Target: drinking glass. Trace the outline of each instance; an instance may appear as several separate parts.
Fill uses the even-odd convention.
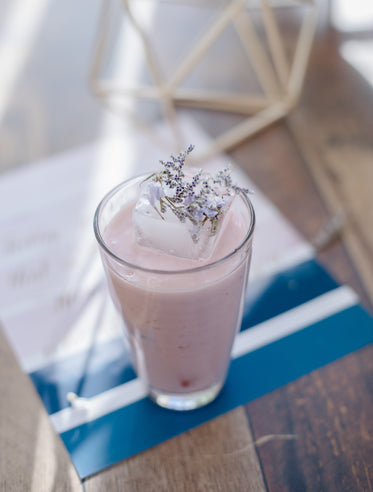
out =
[[[123,207],[127,207],[136,201],[140,185],[147,176],[140,176],[119,184],[103,198],[96,211],[94,219],[94,230],[112,298],[124,321],[124,335],[130,348],[134,368],[138,376],[145,382],[150,398],[163,407],[178,410],[190,410],[207,404],[217,396],[224,384],[229,366],[231,351],[235,336],[240,327],[251,256],[255,219],[253,206],[245,193],[240,191],[234,201],[236,211],[244,225],[243,238],[236,247],[223,257],[204,265],[182,270],[163,270],[132,263],[125,258],[117,255],[109,246],[105,236],[109,225]]]

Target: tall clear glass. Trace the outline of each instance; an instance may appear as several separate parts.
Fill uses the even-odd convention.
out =
[[[197,408],[210,402],[218,395],[225,381],[230,362],[230,356],[234,338],[241,324],[244,299],[250,265],[255,218],[253,206],[245,193],[241,192],[236,199],[236,210],[245,225],[243,238],[232,251],[216,261],[189,269],[179,270],[158,270],[131,263],[124,257],[119,257],[110,247],[105,237],[108,227],[123,207],[129,207],[135,201],[145,176],[140,176],[119,185],[106,195],[97,208],[94,219],[94,232],[99,245],[102,260],[112,298],[124,321],[124,333],[130,347],[135,370],[147,386],[150,397],[158,404],[164,407],[177,410],[187,410]]]

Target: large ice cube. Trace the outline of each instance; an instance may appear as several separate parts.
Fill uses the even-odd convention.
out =
[[[223,229],[223,224],[226,213],[220,216],[216,233],[212,234],[210,221],[206,221],[199,231],[198,240],[193,239],[194,224],[187,218],[185,222],[181,222],[175,214],[168,208],[164,213],[160,213],[158,200],[162,197],[162,189],[157,190],[153,188],[149,194],[149,187],[155,187],[153,182],[143,184],[141,193],[133,212],[133,223],[136,241],[140,245],[166,254],[185,258],[205,260],[211,256],[219,236]]]

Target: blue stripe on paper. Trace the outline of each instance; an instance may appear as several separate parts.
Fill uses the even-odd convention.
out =
[[[277,274],[265,278],[249,284],[246,299],[241,330],[246,329],[265,321],[302,304],[310,300],[338,287],[338,285],[332,277],[313,259],[284,270]]]
[[[51,414],[69,406],[66,396],[68,392],[73,392],[82,397],[90,397],[94,396],[133,379],[135,375],[130,363],[128,352],[121,338],[107,343],[96,343],[88,351],[74,355],[43,368],[30,374],[47,410]],[[336,283],[315,260],[310,260],[279,273],[249,284],[241,331],[269,319],[327,292],[337,287]]]
[[[162,409],[146,398],[104,416],[94,421],[65,432],[61,436],[81,477],[84,478],[128,457],[166,440],[265,394],[336,359],[356,350],[373,341],[373,319],[359,306],[353,306],[306,328],[232,361],[226,384],[218,398],[206,407],[193,411],[183,413]]]
[[[100,342],[92,345],[91,349],[49,365],[42,369],[31,373],[30,376],[47,410],[51,414],[69,406],[67,399],[67,392],[73,392],[82,397],[88,398],[124,383],[136,377],[130,361],[129,354],[122,337],[105,343]]]

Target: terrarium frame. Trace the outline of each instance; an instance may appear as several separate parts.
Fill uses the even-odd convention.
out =
[[[90,83],[93,93],[110,108],[120,110],[112,97],[128,97],[159,102],[176,138],[180,138],[176,115],[178,106],[190,106],[245,115],[243,120],[215,139],[209,148],[203,150],[198,157],[203,158],[228,149],[246,139],[262,129],[287,115],[297,103],[301,92],[317,22],[317,8],[315,0],[224,0],[213,22],[178,65],[171,75],[165,78],[152,48],[152,41],[147,31],[141,26],[131,6],[131,0],[122,0],[123,15],[127,16],[143,45],[146,63],[154,81],[154,85],[140,84],[127,86],[121,81],[102,78],[102,70],[110,26],[109,22],[110,0],[104,0],[97,35],[97,42],[90,70]],[[236,32],[262,90],[262,94],[243,94],[215,91],[210,88],[186,89],[181,87],[183,82],[229,25],[233,26]],[[288,59],[283,38],[276,20],[275,10],[299,6],[305,7],[292,59]],[[260,12],[266,44],[265,48],[249,15],[254,9]],[[138,124],[145,125],[137,116],[131,115]],[[183,3],[184,0],[166,0],[170,3]],[[164,0],[136,0],[141,1],[164,2]],[[202,0],[195,0],[194,4]]]

